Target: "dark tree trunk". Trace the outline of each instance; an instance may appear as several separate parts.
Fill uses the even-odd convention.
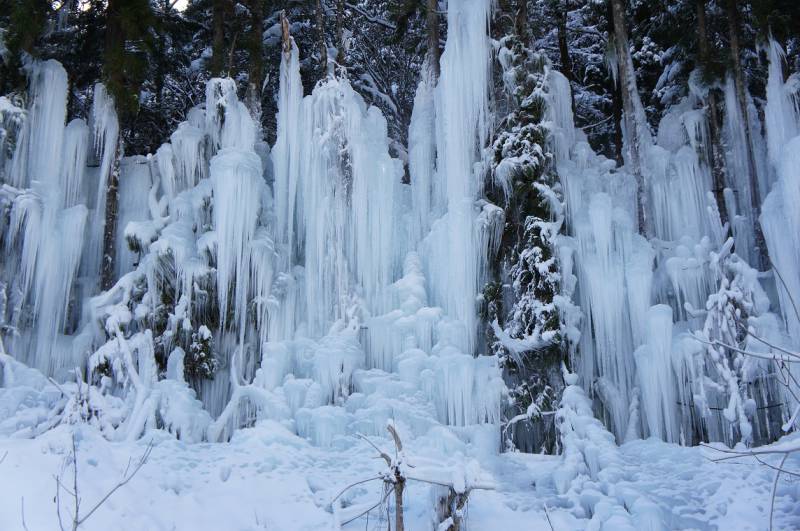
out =
[[[319,64],[321,78],[325,78],[328,73],[328,66],[327,47],[325,41],[324,19],[324,15],[321,0],[315,0],[315,22],[317,27],[319,51],[320,55]]]
[[[106,24],[104,66],[107,86],[110,92],[115,98],[118,111],[122,109],[124,103],[121,99],[122,89],[125,85],[125,80],[123,66],[123,58],[125,42],[124,30],[122,26],[121,10],[124,0],[109,0],[106,9]]]
[[[618,76],[617,80],[620,88],[622,99],[624,129],[626,133],[626,141],[624,149],[628,156],[625,163],[631,166],[627,169],[634,175],[637,183],[637,217],[639,232],[644,235],[651,236],[647,216],[647,193],[642,168],[641,141],[645,136],[645,130],[646,124],[641,123],[642,118],[636,114],[641,104],[638,100],[637,84],[630,54],[624,0],[611,0],[611,11],[617,58]]]
[[[119,201],[119,185],[120,163],[123,152],[123,141],[119,138],[112,163],[109,172],[106,191],[106,204],[101,267],[101,279],[100,286],[101,290],[107,290],[114,286],[115,281],[116,243],[117,224]]]
[[[264,76],[264,58],[262,37],[264,29],[263,25],[264,17],[264,0],[252,0],[250,4],[250,31],[248,37],[248,79],[248,86],[245,99],[248,109],[256,124],[260,128],[262,110],[261,97],[261,92]]]
[[[439,16],[437,10],[438,4],[438,0],[427,0],[426,18],[428,43],[428,55],[429,65],[434,79],[438,79],[440,72],[440,55],[439,42],[440,38],[439,27]]]
[[[395,492],[395,531],[403,531],[404,529],[403,492],[405,487],[405,478],[399,477],[394,486]]]
[[[724,197],[724,190],[726,186],[726,170],[721,139],[720,125],[717,102],[717,95],[714,89],[710,89],[707,98],[709,129],[711,145],[707,152],[710,156],[710,165],[712,172],[714,193],[721,221],[723,225],[728,221],[728,215]],[[703,67],[707,67],[711,61],[710,41],[708,37],[705,7],[705,0],[696,0],[696,9],[698,36],[698,49],[700,61]]]
[[[515,33],[524,44],[528,45],[529,32],[528,29],[528,5],[527,7],[528,0],[520,0],[518,3],[518,7],[514,19]]]
[[[344,38],[344,20],[345,0],[337,0],[336,7],[336,36],[337,54],[336,61],[338,65],[343,66],[345,61]]]
[[[210,68],[212,76],[218,77],[222,75],[222,71],[224,66],[224,46],[225,12],[225,0],[212,0],[212,23],[213,27],[212,46],[212,56]]]
[[[566,1],[561,1],[557,7],[557,27],[559,54],[562,67],[562,72],[571,84],[575,83],[576,81],[573,71],[573,65],[569,51],[567,28],[567,5]],[[574,92],[571,91],[571,104],[574,115],[576,110],[575,103]],[[527,4],[523,0],[522,5]]]

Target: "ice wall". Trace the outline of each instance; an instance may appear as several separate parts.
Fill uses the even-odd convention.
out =
[[[722,226],[712,190],[708,125],[700,94],[691,94],[662,117],[655,143],[644,147],[644,171],[654,236],[649,242],[634,230],[636,186],[633,177],[615,168],[615,163],[593,153],[577,130],[570,139],[571,120],[567,113],[554,113],[554,148],[566,204],[571,237],[564,240],[567,251],[575,250],[575,264],[578,280],[577,297],[585,316],[577,360],[583,384],[595,398],[595,406],[620,441],[637,432],[675,442],[689,442],[697,435],[733,444],[738,436],[750,440],[752,423],[765,438],[774,427],[770,415],[756,412],[771,407],[778,387],[754,382],[767,377],[770,367],[727,360],[727,354],[710,353],[685,330],[700,330],[700,339],[722,333],[729,325],[705,326],[721,309],[711,302],[717,290],[747,309],[748,324],[781,344],[780,333],[770,324],[774,319],[755,272],[745,262],[755,260],[748,147],[753,149],[759,202],[775,178],[779,179],[763,204],[761,222],[775,269],[781,312],[796,345],[799,321],[789,295],[800,288],[796,234],[795,206],[800,199],[796,171],[800,138],[792,139],[799,125],[795,78],[783,81],[781,48],[773,42],[769,48],[771,65],[766,109],[766,145],[763,138],[755,104],[749,99],[751,142],[749,147],[731,80],[725,86],[725,139],[729,189],[724,190],[731,226]],[[569,87],[551,74],[548,85],[550,108],[561,109],[569,102]],[[729,229],[734,237],[737,256],[729,256],[734,242],[726,242]],[[753,404],[749,414],[729,404]],[[716,387],[708,382],[720,380]]]

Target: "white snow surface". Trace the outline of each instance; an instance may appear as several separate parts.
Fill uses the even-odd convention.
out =
[[[84,507],[89,508],[121,479],[129,459],[137,460],[152,441],[153,449],[150,459],[126,486],[120,489],[80,528],[87,530],[284,530],[289,531],[334,529],[330,502],[343,487],[378,474],[382,461],[374,459],[375,451],[365,442],[351,438],[339,438],[334,448],[318,448],[274,421],[265,421],[254,427],[238,431],[229,443],[185,444],[160,431],[152,431],[136,442],[109,442],[92,427],[78,427],[78,486]],[[476,490],[471,494],[467,512],[468,529],[549,530],[548,514],[554,529],[651,529],[762,530],[768,527],[773,472],[749,459],[727,464],[710,462],[708,458],[721,455],[710,449],[682,447],[649,438],[605,449],[614,455],[613,471],[580,475],[568,492],[559,493],[556,481],[564,464],[561,456],[509,453],[481,459],[482,468],[497,480],[497,490]],[[22,500],[29,531],[57,529],[54,475],[62,474],[72,486],[71,467],[63,468],[72,445],[70,426],[61,426],[33,440],[0,439],[0,456],[7,455],[0,467],[0,529],[22,529]],[[456,470],[471,458],[468,447],[438,433],[414,441],[406,450],[410,463],[422,467],[431,463],[448,470]],[[406,490],[406,529],[433,529],[431,487],[411,480]],[[775,529],[796,529],[799,524],[796,480],[779,480],[775,506]],[[377,502],[381,494],[379,481],[357,486],[344,497],[343,506]],[[373,513],[367,529],[380,528],[379,518]],[[363,518],[343,529],[365,529]],[[382,449],[389,450],[388,440],[374,440]],[[785,464],[795,469],[800,462],[796,456]],[[777,457],[765,457],[770,464],[777,464]]]

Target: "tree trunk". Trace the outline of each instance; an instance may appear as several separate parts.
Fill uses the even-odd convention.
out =
[[[765,255],[766,247],[762,230],[759,221],[760,210],[758,177],[751,133],[743,71],[741,66],[739,37],[738,4],[737,0],[727,0],[725,5],[728,22],[728,28],[730,44],[730,50],[736,94],[740,112],[744,121],[745,135],[747,146],[748,168],[751,193],[751,206],[755,239],[760,264],[753,264],[760,269],[766,265]]]
[[[212,38],[212,56],[210,68],[212,76],[217,77],[221,76],[224,63],[224,38],[225,0],[212,0],[213,35]]]
[[[529,34],[528,27],[528,5],[527,7],[528,0],[518,0],[518,7],[514,18],[515,32],[518,37],[523,44],[528,45]]]
[[[125,37],[121,19],[121,0],[109,0],[106,9],[106,26],[104,60],[104,69],[107,87],[114,98],[118,113],[122,115],[127,107],[127,103],[123,90],[125,86],[125,79],[123,67],[123,56],[125,52]]]
[[[611,0],[611,11],[615,42],[615,49],[617,57],[618,78],[622,99],[624,130],[625,135],[624,158],[629,171],[634,175],[637,183],[637,217],[639,232],[648,237],[652,236],[647,215],[647,190],[642,169],[642,142],[650,136],[646,123],[643,123],[643,108],[639,97],[636,79],[629,47],[624,0]]]
[[[559,2],[557,9],[557,30],[559,53],[562,68],[562,72],[571,84],[576,82],[573,70],[573,65],[569,51],[567,35],[567,5],[566,0]],[[574,92],[571,90],[571,104],[574,116],[576,110],[575,103]],[[527,3],[523,1],[522,4],[524,5]]]
[[[397,480],[394,486],[395,492],[395,531],[404,531],[403,499],[403,493],[405,486],[405,479],[398,475],[396,476]]]
[[[264,7],[264,0],[252,0],[250,7],[251,18],[250,23],[250,30],[248,38],[248,70],[248,85],[245,102],[256,125],[260,131],[262,109],[261,100],[261,92],[264,76],[264,58],[262,37],[263,33]]]
[[[116,240],[117,224],[119,201],[119,185],[120,163],[123,152],[123,145],[121,137],[117,142],[114,158],[109,171],[106,193],[106,204],[101,267],[101,279],[100,288],[104,291],[110,289],[115,284]]]
[[[327,47],[325,43],[324,16],[321,0],[315,0],[316,5],[315,10],[315,17],[318,35],[318,41],[320,57],[320,62],[319,66],[320,70],[320,77],[325,78],[328,73],[328,66]]]
[[[337,54],[336,61],[339,66],[344,66],[345,59],[344,46],[344,18],[345,0],[337,0],[336,9],[336,32]]]
[[[723,226],[728,220],[727,208],[724,198],[724,191],[726,184],[724,153],[722,148],[720,126],[717,103],[717,96],[714,89],[710,89],[707,99],[709,128],[711,145],[706,154],[710,154],[710,166],[712,171],[713,185],[713,192],[716,200],[721,222]],[[711,63],[710,43],[708,38],[705,7],[705,0],[696,0],[696,9],[698,36],[698,49],[700,61],[704,68]]]
[[[439,42],[440,38],[439,29],[438,0],[427,0],[426,18],[428,43],[428,60],[432,75],[434,79],[438,79],[440,72],[440,55]]]

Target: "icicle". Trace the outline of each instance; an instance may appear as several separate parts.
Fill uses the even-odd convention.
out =
[[[203,131],[188,122],[181,122],[175,132],[170,136],[175,164],[176,184],[175,192],[179,192],[197,185],[200,180],[206,177],[205,152],[204,142],[205,138]]]
[[[69,207],[85,202],[84,191],[84,180],[88,150],[89,130],[85,122],[80,119],[75,119],[68,124],[65,132],[63,153],[64,161],[62,165],[64,169],[62,203],[62,207]]]
[[[53,226],[47,227],[38,258],[34,313],[37,317],[37,339],[34,365],[47,374],[53,374],[56,369],[70,369],[78,360],[71,359],[71,349],[55,345],[58,334],[63,333],[70,299],[72,284],[77,274],[83,249],[83,237],[87,215],[87,210],[82,204],[62,211],[58,215]]]
[[[22,139],[17,145],[13,159],[9,180],[12,185],[21,188],[30,187],[34,181],[41,183],[47,193],[57,193],[50,188],[60,179],[61,154],[64,144],[64,126],[66,119],[67,75],[61,64],[54,60],[43,61],[31,64],[29,76],[31,106],[22,134]],[[46,148],[47,156],[42,155]]]
[[[547,73],[548,95],[547,118],[552,124],[550,132],[556,163],[560,163],[569,159],[570,150],[575,143],[575,131],[572,108],[571,91],[568,79],[557,70],[549,69]]]
[[[297,215],[297,198],[300,175],[301,128],[304,124],[301,113],[301,106],[303,93],[302,82],[300,77],[299,50],[292,39],[290,53],[282,56],[279,87],[276,142],[272,152],[275,178],[274,190],[276,213],[276,232],[279,242],[288,246],[287,251],[291,257],[295,251],[295,219]]]
[[[252,150],[255,144],[256,128],[245,105],[236,98],[236,82],[230,78],[214,78],[209,81],[206,88],[206,120],[205,125],[206,133],[210,136],[212,154],[223,148],[236,148],[244,150]]]
[[[128,224],[132,222],[140,222],[150,219],[149,196],[152,184],[150,164],[149,160],[141,156],[122,159],[120,164],[119,191],[119,203],[117,217],[117,226],[115,247],[116,251],[115,267],[117,278],[132,270],[137,258],[136,254],[130,248],[126,236]]]
[[[106,207],[108,180],[114,160],[117,155],[117,146],[119,131],[119,125],[112,97],[108,94],[104,85],[97,83],[94,88],[92,111],[90,123],[93,131],[94,149],[99,158],[100,163],[92,222],[89,227],[90,235],[85,261],[87,274],[96,275],[100,272],[104,231],[106,220]]]
[[[431,220],[437,210],[443,208],[443,205],[434,205],[434,179],[436,155],[436,139],[435,135],[436,119],[434,101],[434,81],[431,77],[430,69],[424,68],[420,82],[416,92],[409,130],[409,172],[411,177],[413,210],[412,227],[411,232],[415,241],[419,241],[430,229]]]
[[[678,442],[679,432],[677,424],[678,413],[675,380],[672,365],[672,309],[665,305],[652,306],[647,315],[648,325],[646,344],[638,348],[635,354],[638,376],[640,385],[643,410],[650,435],[671,442]]]
[[[476,215],[474,202],[482,191],[481,158],[479,154],[485,143],[488,127],[488,91],[490,71],[490,48],[487,30],[491,2],[484,0],[468,0],[448,3],[448,41],[441,58],[441,76],[435,92],[435,109],[437,120],[437,180],[443,184],[436,188],[435,204],[447,205],[447,213],[434,223],[426,244],[428,263],[426,268],[433,287],[433,302],[444,309],[446,313],[463,324],[464,332],[459,341],[460,348],[469,353],[475,352],[477,323],[476,302],[485,250],[478,248],[476,232],[464,228],[473,226]]]
[[[794,344],[800,344],[800,296],[800,236],[797,231],[800,226],[800,215],[796,206],[800,203],[800,135],[785,145],[782,151],[781,163],[778,168],[779,180],[775,188],[767,197],[764,203],[760,220],[776,277],[776,282],[782,314]]]
[[[210,178],[213,186],[214,202],[214,225],[217,236],[217,286],[221,317],[221,329],[226,326],[229,301],[231,294],[234,325],[240,334],[244,334],[244,322],[247,305],[247,298],[249,290],[251,243],[255,235],[257,219],[261,205],[261,187],[263,186],[261,161],[254,152],[230,147],[219,151],[211,161]]]
[[[780,166],[782,149],[787,142],[800,133],[800,95],[791,93],[789,88],[783,79],[783,67],[785,60],[784,52],[778,43],[770,37],[769,44],[769,72],[766,90],[767,94],[767,103],[764,110],[766,135],[768,147],[768,154],[773,173]]]

